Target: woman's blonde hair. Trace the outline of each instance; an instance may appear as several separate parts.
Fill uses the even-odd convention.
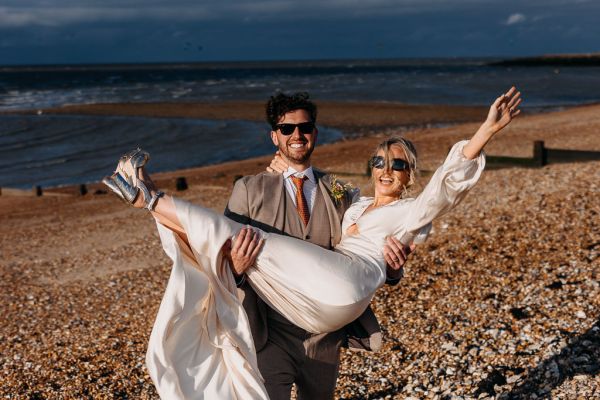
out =
[[[406,160],[409,164],[409,182],[405,185],[402,197],[406,196],[407,190],[416,182],[417,168],[417,152],[413,143],[409,140],[402,137],[395,136],[385,140],[378,145],[373,153],[373,157],[378,155],[379,151],[383,151],[384,155],[384,160],[386,168],[391,169],[393,157],[390,153],[390,148],[393,146],[397,146],[401,148],[405,154]]]

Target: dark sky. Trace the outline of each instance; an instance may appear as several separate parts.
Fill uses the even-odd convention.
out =
[[[555,53],[600,52],[600,1],[590,0],[505,0],[306,0],[300,1],[242,0],[0,0],[0,65],[31,64],[162,62],[366,58],[519,56]]]

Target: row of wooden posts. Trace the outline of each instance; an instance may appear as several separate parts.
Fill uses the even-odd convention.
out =
[[[487,156],[487,163],[492,167],[508,167],[512,166],[529,167],[542,167],[549,164],[594,161],[600,160],[600,151],[594,151],[555,149],[545,147],[544,141],[534,141],[533,146],[533,158],[493,156]]]
[[[176,191],[183,191],[188,189],[187,181],[185,177],[178,177],[176,180]],[[43,189],[41,185],[33,186],[33,194],[36,196],[43,196]],[[78,191],[79,195],[86,195],[88,192],[88,188],[86,184],[79,184]],[[2,189],[0,186],[0,195],[2,195]]]
[[[529,167],[541,167],[551,163],[560,163],[571,162],[600,160],[600,152],[596,151],[565,150],[561,149],[552,149],[545,147],[544,141],[535,141],[533,144],[533,158],[494,156],[487,156],[487,163],[492,167],[508,167],[512,166]],[[176,191],[183,191],[188,189],[188,184],[185,177],[178,177],[176,180]],[[36,196],[43,196],[43,190],[41,186],[37,185],[33,187],[33,191]],[[79,185],[79,195],[85,195],[88,193],[88,187],[84,184]],[[368,161],[366,170],[367,176],[371,176],[371,167]],[[242,177],[242,175],[236,175],[233,182]],[[0,187],[0,196],[3,190]]]

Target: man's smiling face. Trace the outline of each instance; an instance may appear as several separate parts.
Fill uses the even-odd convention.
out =
[[[278,148],[282,155],[291,166],[298,170],[298,167],[306,168],[310,164],[309,160],[316,143],[318,131],[316,127],[309,133],[302,133],[300,127],[295,127],[294,131],[289,135],[285,135],[278,129],[271,131],[271,137],[273,142]],[[278,124],[293,124],[312,123],[309,113],[302,109],[298,109],[285,114],[279,119]]]

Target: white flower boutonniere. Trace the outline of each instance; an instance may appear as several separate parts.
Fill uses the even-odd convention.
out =
[[[330,188],[333,199],[337,202],[341,201],[344,197],[346,191],[354,189],[354,185],[347,183],[343,184],[339,182],[336,175],[332,175],[331,180],[331,186]]]

